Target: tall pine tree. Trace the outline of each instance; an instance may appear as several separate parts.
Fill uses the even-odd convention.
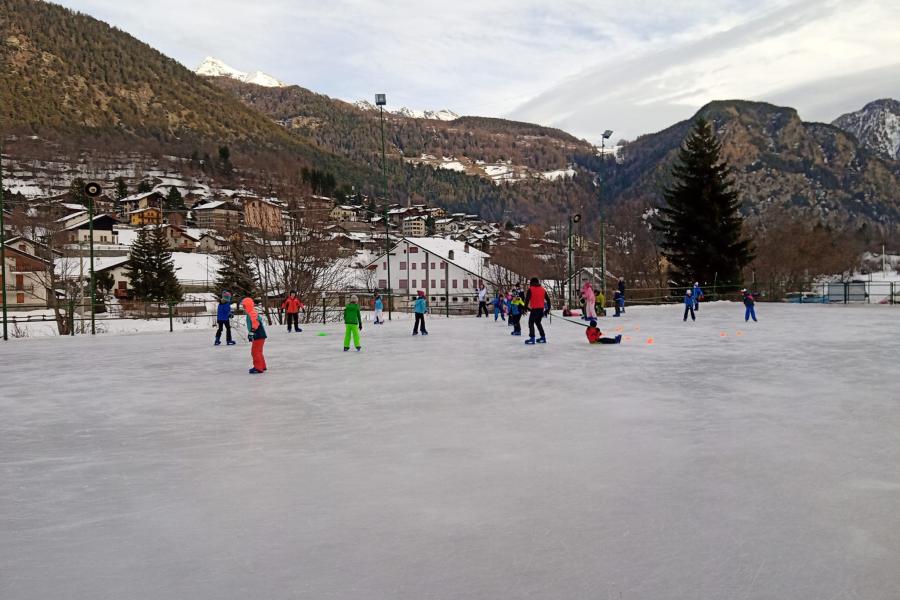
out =
[[[169,190],[165,200],[165,208],[169,211],[180,211],[185,209],[183,197],[178,188],[173,185]]]
[[[246,251],[243,240],[234,239],[229,242],[229,248],[223,255],[218,275],[217,284],[219,290],[230,290],[234,297],[238,299],[245,297],[254,297],[258,288],[255,275],[251,263],[251,257]]]
[[[731,179],[729,167],[721,157],[721,146],[714,134],[709,122],[700,118],[679,151],[678,160],[672,170],[674,184],[663,191],[667,206],[661,208],[660,224],[665,237],[662,248],[672,267],[671,277],[682,286],[697,281],[709,286],[714,283],[735,285],[741,283],[741,271],[752,259],[749,241],[742,239],[742,218],[738,211],[740,204]]]
[[[129,264],[126,275],[130,280],[136,299],[151,302],[176,302],[182,300],[182,289],[177,279],[171,253],[163,227],[156,227],[151,230],[144,228],[140,229],[132,246]]]

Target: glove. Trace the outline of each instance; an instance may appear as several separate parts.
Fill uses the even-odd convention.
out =
[[[359,324],[359,330],[362,331],[363,327],[361,321]]]
[[[254,341],[254,337],[253,333],[249,333],[248,336],[248,341],[252,343]]]

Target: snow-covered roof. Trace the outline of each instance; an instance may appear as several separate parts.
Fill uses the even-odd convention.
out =
[[[86,256],[66,256],[57,258],[54,262],[54,269],[57,276],[62,277],[76,277],[82,274],[88,278],[90,271],[90,258]],[[130,259],[129,255],[119,255],[117,256],[95,256],[94,261],[94,266],[95,272],[117,267],[122,265]]]
[[[149,192],[140,193],[125,197],[119,200],[120,203],[125,203],[138,201],[145,198],[155,195],[161,195],[160,192],[154,190]]]
[[[192,207],[193,211],[205,210],[209,210],[218,208],[227,203],[225,201],[215,201]]]
[[[203,254],[183,252],[172,252],[172,257],[176,270],[176,275],[179,281],[199,281],[208,279],[214,282],[221,266],[221,260],[219,256],[210,254]]]

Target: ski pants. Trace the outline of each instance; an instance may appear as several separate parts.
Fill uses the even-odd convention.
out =
[[[349,324],[345,324],[344,348],[348,349],[350,346],[351,337],[356,348],[360,348],[360,341],[359,324],[347,323]]]
[[[755,313],[755,307],[751,305],[746,307],[745,314],[745,321],[749,321],[752,318],[755,323],[757,320]]]
[[[425,313],[415,313],[415,320],[413,334],[418,333],[421,325],[421,332],[424,334],[428,334],[425,325]]]
[[[299,324],[299,313],[287,313],[287,329],[290,333],[293,324],[294,331],[300,331]]]
[[[506,319],[505,318],[502,307],[499,305],[495,305],[494,310],[494,321],[498,320],[498,317],[503,319],[504,320]]]
[[[251,355],[253,363],[253,367],[259,371],[265,371],[267,368],[265,359],[263,353],[263,349],[266,339],[254,339],[251,344]]]
[[[529,314],[529,336],[534,339],[535,335],[535,329],[536,327],[541,337],[545,337],[545,333],[541,322],[543,318],[543,312],[539,309],[532,309]]]
[[[614,338],[602,337],[597,342],[593,342],[593,343],[600,344],[615,344],[617,343],[615,339]]]
[[[379,309],[375,309],[375,322],[378,323],[383,323],[383,310]]]
[[[692,320],[696,320],[694,309],[695,308],[691,305],[686,305],[685,307],[684,316],[683,320],[686,321],[688,317],[688,314],[690,314]]]
[[[215,337],[216,340],[220,340],[223,328],[224,327],[226,331],[226,339],[229,344],[232,340],[231,328],[229,320],[218,320],[217,322],[218,328]]]
[[[488,317],[489,315],[486,302],[485,301],[481,301],[479,302],[478,313],[478,317],[481,317],[483,311],[485,317]]]
[[[510,315],[509,320],[511,324],[512,324],[514,328],[514,332],[519,333],[521,332],[521,313],[516,315]]]

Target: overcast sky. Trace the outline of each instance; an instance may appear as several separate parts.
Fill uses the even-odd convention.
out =
[[[448,108],[462,114],[511,117],[560,127],[594,142],[603,129],[614,129],[616,139],[656,131],[690,115],[709,100],[731,98],[761,99],[796,107],[804,119],[829,121],[878,97],[900,97],[900,0],[492,0],[443,0],[252,0],[62,0],[62,4],[112,23],[193,69],[207,56],[214,56],[242,71],[263,70],[285,81],[346,100],[367,99],[384,90],[392,107]]]

